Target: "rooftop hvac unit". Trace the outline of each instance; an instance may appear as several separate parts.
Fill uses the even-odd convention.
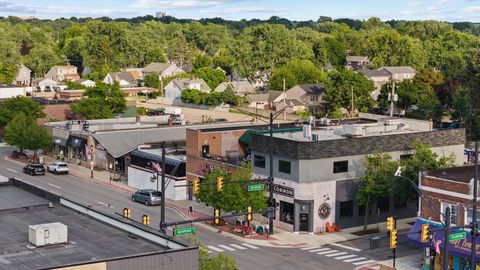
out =
[[[343,134],[346,136],[360,136],[364,135],[364,130],[362,126],[354,125],[346,125],[344,126],[343,127]]]
[[[44,246],[64,243],[68,242],[67,238],[68,238],[67,226],[61,223],[57,222],[55,223],[41,224],[35,225],[31,225],[27,228],[29,228],[29,242],[37,247],[41,247]]]

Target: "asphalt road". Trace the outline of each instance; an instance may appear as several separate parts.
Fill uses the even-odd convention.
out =
[[[340,246],[328,245],[316,247],[290,248],[284,248],[262,247],[251,245],[226,234],[221,233],[201,225],[195,224],[197,232],[196,237],[210,250],[213,255],[223,252],[234,257],[237,261],[238,269],[245,270],[258,269],[287,270],[296,269],[301,270],[335,269],[339,270],[348,269],[353,269],[362,263],[373,262],[375,257],[359,249],[344,248]],[[14,177],[39,186],[52,192],[91,206],[95,209],[112,213],[121,213],[123,208],[127,207],[131,209],[132,219],[140,221],[143,214],[149,215],[152,227],[158,228],[160,212],[160,206],[145,206],[139,203],[132,202],[129,195],[94,183],[72,175],[55,175],[48,173],[44,176],[32,176],[22,173],[22,165],[3,159],[13,150],[8,147],[1,147],[0,152],[0,175],[8,177]],[[173,209],[167,208],[165,213],[167,222],[182,220],[182,216]]]

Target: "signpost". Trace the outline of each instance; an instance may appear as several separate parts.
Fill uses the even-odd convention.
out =
[[[248,187],[248,191],[257,191],[264,190],[264,184],[257,184],[255,185],[249,185]]]
[[[196,227],[184,227],[186,228],[175,229],[174,232],[174,236],[178,235],[182,235],[195,234],[196,229],[194,228]]]
[[[453,241],[465,239],[466,237],[466,232],[462,232],[460,233],[450,234],[448,237],[449,241]]]

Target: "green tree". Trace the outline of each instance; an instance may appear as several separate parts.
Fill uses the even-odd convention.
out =
[[[51,138],[47,130],[42,126],[37,124],[32,117],[27,117],[24,113],[19,113],[8,123],[5,129],[5,140],[10,144],[18,147],[22,151],[25,149],[33,150],[36,156],[38,150],[41,149],[47,150],[51,144]]]
[[[193,237],[189,237],[184,240],[194,245],[199,247],[199,270],[210,270],[214,269],[223,270],[233,270],[237,269],[236,260],[231,256],[221,253],[214,257],[210,254],[208,248],[203,245],[197,238]]]
[[[62,61],[52,46],[43,44],[37,43],[30,51],[25,60],[25,64],[32,69],[35,73],[37,77],[41,77],[54,65],[62,63]]]
[[[381,198],[390,197],[392,190],[392,184],[394,181],[394,175],[399,163],[393,160],[389,154],[385,153],[376,153],[374,154],[365,156],[364,162],[365,174],[360,179],[362,184],[357,193],[356,197],[358,204],[365,207],[364,231],[367,231],[368,221],[368,214],[370,211],[372,206],[380,201]]]
[[[200,191],[197,196],[198,200],[206,204],[214,207],[220,209],[225,212],[240,211],[246,211],[248,205],[252,207],[254,211],[261,210],[266,208],[266,199],[263,194],[263,191],[247,192],[246,191],[248,183],[239,183],[229,184],[229,181],[234,180],[250,180],[253,176],[252,169],[250,164],[245,164],[232,175],[220,168],[216,168],[213,172],[206,174],[201,185]],[[223,191],[219,192],[216,189],[216,185],[211,185],[216,183],[218,176],[224,177],[224,187]]]
[[[43,107],[37,103],[33,100],[29,98],[21,96],[19,96],[12,98],[8,99],[0,103],[0,124],[6,125],[17,115],[22,113],[27,116],[31,118],[36,119],[45,117],[45,113],[43,111]]]
[[[125,93],[120,88],[119,84],[117,83],[110,85],[99,82],[97,82],[96,86],[88,89],[85,91],[81,100],[71,105],[71,108],[73,112],[82,116],[88,119],[102,119],[111,118],[115,114],[125,112],[126,106]]]
[[[152,72],[144,76],[144,80],[145,86],[159,89],[160,87],[160,82],[158,73],[154,72]]]
[[[285,84],[286,90],[296,85],[301,84],[324,83],[328,83],[328,75],[313,65],[313,63],[307,60],[292,60],[282,67],[275,68],[272,76],[270,79],[270,89],[279,90],[283,90],[283,81],[285,78]]]
[[[224,92],[221,93],[221,98],[222,102],[235,106],[239,103],[239,99],[235,93],[230,85],[228,85]]]
[[[163,49],[159,47],[156,47],[149,49],[145,54],[144,60],[144,64],[148,64],[154,62],[162,63],[166,63],[167,61]]]
[[[204,68],[211,68],[213,63],[212,59],[207,55],[198,55],[195,59],[192,66],[192,70],[195,72],[197,70]]]
[[[206,67],[208,68],[201,68],[197,70],[195,70],[193,74],[197,77],[203,79],[208,85],[211,89],[214,89],[220,84],[227,81],[224,71],[217,69],[213,69]]]
[[[341,71],[334,71],[330,73],[330,84],[326,89],[324,99],[328,101],[334,109],[337,108],[345,108],[353,114],[353,109],[357,109],[361,112],[364,112],[373,106],[374,101],[371,95],[374,90],[373,82],[369,80],[364,76],[349,70],[345,70]],[[354,108],[352,108],[352,95],[353,97],[353,104]]]

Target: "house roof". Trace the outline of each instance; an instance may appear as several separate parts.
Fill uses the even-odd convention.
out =
[[[468,166],[464,166],[448,168],[444,169],[432,170],[427,172],[426,176],[432,176],[437,178],[446,179],[452,181],[464,183],[470,183],[471,179],[474,177],[474,166],[470,165]]]
[[[391,67],[383,67],[379,70],[383,69],[387,71],[392,74],[398,74],[411,73],[415,73],[415,71],[412,67],[408,66],[395,66]]]
[[[163,73],[165,70],[171,66],[172,66],[172,64],[166,63],[161,63],[153,62],[149,64],[143,69],[144,74],[145,73],[157,72],[159,74]]]
[[[294,106],[304,106],[305,104],[296,99],[286,99],[285,102],[286,104],[290,104]]]
[[[30,69],[23,64],[21,64],[20,69],[25,69],[31,72],[31,69]]]
[[[269,100],[269,94],[249,94],[245,96],[249,102],[268,102]]]
[[[212,90],[211,89],[208,85],[203,79],[199,78],[192,79],[190,78],[178,78],[171,81],[171,83],[172,83],[182,90],[188,89],[191,88],[190,85],[191,83],[196,84],[200,84],[200,89],[198,90],[205,92],[209,92]]]
[[[243,94],[252,93],[256,92],[254,87],[250,82],[246,81],[234,81],[232,82],[224,82],[217,86],[215,89],[217,92],[221,92],[225,91],[228,86],[230,85],[233,91],[237,94]]]
[[[325,85],[323,84],[299,84],[297,86],[304,90],[306,93],[311,94],[320,94],[324,93],[325,89]]]
[[[347,62],[358,62],[369,61],[369,58],[366,56],[347,56],[346,59]]]
[[[125,72],[112,72],[108,74],[114,79],[112,80],[119,81],[124,80],[131,84],[136,84],[136,79],[132,72],[128,72],[124,71]]]
[[[387,71],[383,69],[377,70],[365,69],[360,70],[358,71],[363,74],[367,77],[369,78],[374,77],[389,77],[391,74]]]
[[[272,102],[276,99],[281,95],[282,95],[283,92],[282,91],[270,90],[268,91],[267,92],[268,96],[269,94],[268,101],[268,102]]]
[[[186,63],[182,65],[181,68],[183,71],[187,72],[187,73],[192,71],[192,67],[193,67],[192,63]]]
[[[169,142],[174,141],[186,141],[186,127],[169,127],[167,128],[152,128],[146,129],[126,130],[118,131],[98,132],[92,135],[113,157],[118,158],[130,152],[138,147],[138,145],[150,143],[157,143],[163,141]]]
[[[56,66],[51,67],[55,69],[64,68],[75,68],[73,69],[77,70],[77,67],[73,65],[64,66],[60,65],[56,65]]]

